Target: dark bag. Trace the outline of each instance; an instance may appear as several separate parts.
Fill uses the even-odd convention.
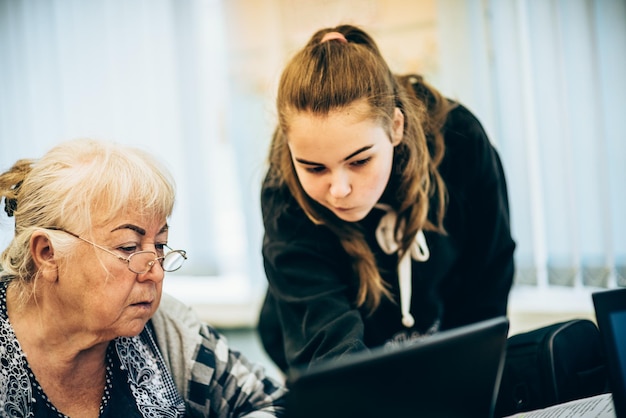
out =
[[[495,410],[495,417],[501,417],[532,410],[544,408],[552,405],[608,392],[608,384],[605,361],[598,328],[592,321],[585,319],[576,319],[550,325],[531,331],[508,337],[505,362]]]

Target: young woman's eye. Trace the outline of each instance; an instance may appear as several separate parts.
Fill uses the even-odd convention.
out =
[[[323,166],[315,166],[311,167],[307,167],[306,170],[306,171],[313,174],[317,174],[322,173],[325,169],[325,167]]]
[[[358,167],[366,165],[367,163],[371,161],[371,157],[369,157],[367,158],[358,160],[351,163],[352,166]]]

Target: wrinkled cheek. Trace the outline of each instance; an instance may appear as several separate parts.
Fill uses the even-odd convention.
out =
[[[153,309],[153,313],[151,314],[154,314],[158,308],[160,304],[162,295],[162,286],[163,285],[159,284],[156,289],[156,295],[154,304]]]

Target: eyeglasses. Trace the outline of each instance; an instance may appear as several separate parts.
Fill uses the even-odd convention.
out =
[[[139,274],[148,273],[158,260],[165,272],[171,272],[179,269],[187,258],[185,250],[173,250],[165,245],[170,251],[162,256],[158,256],[156,252],[152,251],[138,251],[131,254],[127,257],[123,257],[106,248],[101,246],[64,229],[55,227],[50,227],[46,229],[61,231],[71,235],[108,253],[114,256],[118,259],[126,263],[129,270],[134,273]]]

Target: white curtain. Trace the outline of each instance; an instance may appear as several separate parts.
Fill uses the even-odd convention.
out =
[[[119,0],[97,1],[63,0],[0,0],[0,169],[5,169],[18,158],[38,156],[58,141],[79,136],[95,136],[146,147],[168,163],[180,188],[169,242],[190,252],[189,264],[178,274],[205,279],[209,276],[227,278],[206,291],[193,282],[186,290],[199,303],[226,302],[264,284],[260,252],[261,227],[258,194],[262,172],[260,165],[271,131],[263,88],[252,93],[231,76],[255,70],[228,54],[229,37],[246,29],[236,13],[225,14],[221,0]],[[440,70],[433,81],[448,95],[462,101],[478,115],[502,156],[509,186],[513,232],[518,245],[516,287],[585,289],[626,285],[626,2],[622,0],[436,0]],[[11,237],[10,220],[0,216],[0,245]],[[279,26],[275,37],[258,34],[269,42],[281,41]],[[285,2],[267,2],[274,9]]]
[[[171,246],[187,249],[189,261],[178,274],[197,277],[224,276],[240,279],[250,277],[243,206],[241,200],[236,160],[233,155],[232,144],[225,139],[224,117],[227,102],[226,49],[220,0],[120,0],[98,1],[66,0],[0,0],[0,169],[5,170],[19,158],[37,158],[59,141],[78,137],[91,136],[139,146],[154,153],[169,166],[177,182],[178,200],[171,222]],[[6,244],[13,234],[11,220],[0,216],[0,244]]]
[[[558,286],[593,289],[626,285],[626,5],[623,0],[514,0],[469,1],[439,0],[445,89],[466,100],[483,120],[503,159],[508,180],[514,236],[518,244],[516,284],[536,286],[541,288]]]

